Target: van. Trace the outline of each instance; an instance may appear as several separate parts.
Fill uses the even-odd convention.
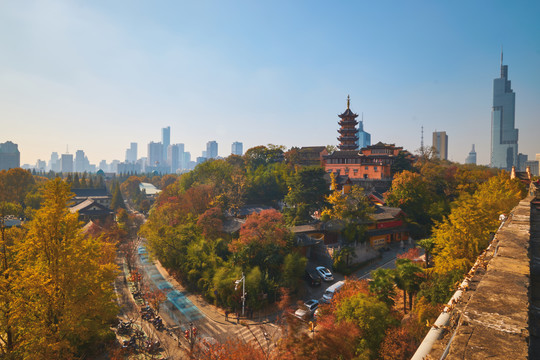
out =
[[[344,279],[343,281],[339,281],[332,285],[327,288],[322,298],[323,302],[328,303],[331,301],[335,293],[336,293],[342,288],[345,283]]]

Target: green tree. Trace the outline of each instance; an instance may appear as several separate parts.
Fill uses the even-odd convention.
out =
[[[71,197],[70,185],[57,179],[47,183],[43,194],[44,200],[42,208],[36,212],[34,220],[29,224],[27,233],[24,239],[16,245],[17,261],[21,269],[15,291],[23,297],[18,302],[17,328],[20,338],[19,354],[21,358],[64,359],[73,358],[75,353],[105,335],[109,330],[109,324],[116,314],[116,308],[112,286],[117,270],[114,262],[107,262],[106,259],[114,259],[114,248],[111,255],[103,252],[112,250],[92,237],[83,236],[77,214],[72,214],[66,207]]]
[[[425,238],[427,239],[422,239],[417,242],[418,246],[422,248],[424,250],[425,254],[425,266],[426,270],[429,267],[430,257],[435,247],[436,243],[434,239],[430,238]]]
[[[119,209],[124,209],[125,205],[120,188],[119,182],[115,182],[111,203],[111,208],[116,211]]]
[[[311,215],[314,211],[322,208],[325,198],[328,193],[328,187],[324,178],[325,172],[322,167],[314,166],[304,167],[299,169],[288,179],[287,184],[289,189],[288,193],[285,197],[285,201],[289,206],[286,210],[287,221],[291,224],[296,224],[308,222],[312,220]]]
[[[282,272],[283,282],[284,286],[294,291],[298,289],[300,283],[306,267],[307,262],[307,258],[303,256],[297,252],[291,252],[285,256],[283,264],[283,268]]]
[[[378,353],[379,347],[385,336],[386,328],[394,322],[389,309],[385,303],[372,296],[367,295],[363,293],[358,293],[350,297],[342,300],[337,306],[335,313],[338,322],[349,321],[355,324],[359,327],[361,335],[357,345],[356,353],[360,359],[375,359]]]
[[[423,272],[422,268],[417,265],[409,259],[396,259],[395,279],[397,287],[401,289],[403,293],[404,312],[406,312],[406,299],[407,293],[409,296],[409,308],[412,309],[412,303],[413,297],[420,289],[420,284],[424,281]]]
[[[370,292],[374,294],[378,299],[386,304],[390,307],[394,305],[395,301],[396,294],[395,285],[395,279],[394,270],[390,269],[380,268],[370,273],[372,279],[369,283],[369,288]]]

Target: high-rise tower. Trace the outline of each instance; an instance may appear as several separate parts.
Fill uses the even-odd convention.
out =
[[[472,149],[469,153],[465,161],[465,164],[476,164],[477,155],[475,150],[475,146],[474,144],[472,145]]]
[[[500,78],[494,79],[492,116],[491,127],[491,147],[490,166],[511,171],[512,166],[518,166],[518,129],[515,128],[515,94],[511,88],[511,82],[508,78],[508,66],[503,64],[503,54],[501,50],[501,71]]]
[[[443,160],[447,160],[448,158],[448,137],[445,131],[441,131],[443,132],[433,132],[433,147],[436,151],[436,156]]]
[[[342,119],[337,123],[340,125],[340,129],[338,131],[340,135],[337,139],[341,142],[337,147],[341,150],[357,150],[358,147],[357,144],[358,139],[356,126],[358,125],[358,121],[354,120],[359,116],[350,110],[350,98],[348,95],[347,100],[347,108],[344,113],[338,116]]]
[[[167,155],[168,148],[170,144],[170,126],[163,128],[162,129],[162,149],[163,155],[162,153],[162,158],[163,164],[167,162]]]
[[[364,132],[363,124],[363,112],[362,114],[362,118],[359,122],[358,127],[357,137],[358,135],[357,147],[360,149],[367,147],[371,145],[371,135],[365,131]]]

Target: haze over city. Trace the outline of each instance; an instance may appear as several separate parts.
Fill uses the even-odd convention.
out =
[[[337,145],[338,116],[346,107],[346,98],[350,93],[352,110],[364,117],[364,129],[371,134],[372,144],[381,141],[395,144],[413,152],[419,148],[422,125],[425,145],[431,145],[432,131],[447,131],[449,160],[463,162],[475,143],[479,164],[489,164],[493,79],[499,77],[501,46],[516,99],[515,125],[519,130],[519,152],[533,157],[538,152],[540,101],[540,26],[537,20],[540,4],[536,2],[511,3],[500,1],[434,3],[426,1],[394,2],[278,2],[265,3],[208,1],[192,3],[185,2],[81,1],[19,1],[0,3],[0,105],[2,112],[0,143],[9,140],[19,145],[21,164],[48,159],[52,152],[84,150],[92,163],[123,159],[131,141],[139,143],[139,156],[145,156],[147,143],[160,140],[160,128],[171,125],[171,143],[184,143],[187,150],[197,157],[211,139],[220,143],[219,156],[229,156],[232,141],[244,142],[244,150],[257,145],[270,143],[288,146]]]

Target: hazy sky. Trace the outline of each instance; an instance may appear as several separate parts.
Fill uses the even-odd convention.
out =
[[[480,165],[489,163],[491,107],[493,79],[499,76],[501,44],[516,98],[516,126],[520,132],[519,151],[532,157],[540,151],[540,1],[371,1],[133,1],[55,1],[0,1],[0,142],[11,140],[19,145],[21,164],[50,159],[51,152],[84,150],[92,163],[117,159],[123,161],[130,142],[139,143],[139,157],[146,156],[148,142],[161,140],[161,127],[171,126],[171,143],[184,143],[193,158],[200,155],[208,140],[217,140],[221,157],[230,155],[232,141],[242,141],[245,148],[268,143],[297,146],[337,144],[338,114],[345,110],[347,94],[351,95],[351,110],[364,115],[364,129],[371,134],[372,142],[394,143],[414,153],[420,146],[421,128],[423,124],[425,145],[431,145],[433,130],[446,131],[449,138],[449,159],[463,163],[474,142]]]

